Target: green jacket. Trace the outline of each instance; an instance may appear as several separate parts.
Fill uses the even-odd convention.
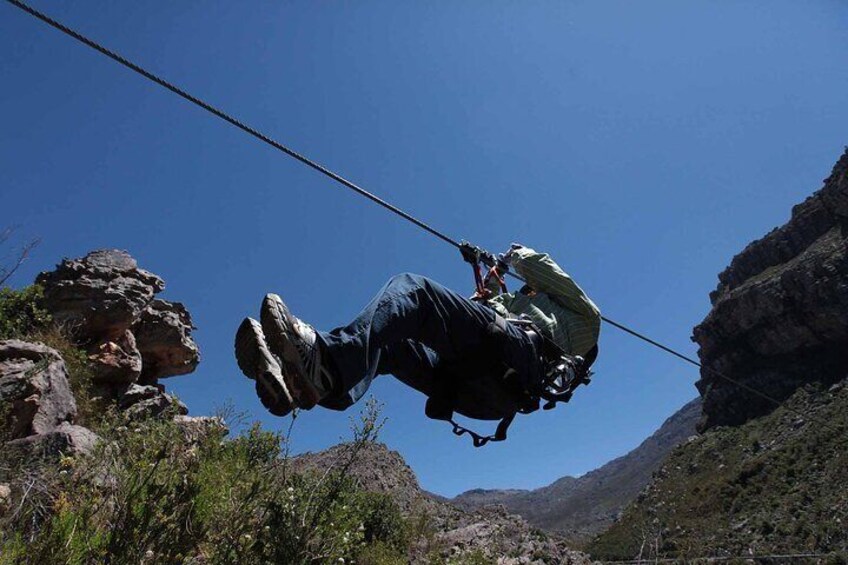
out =
[[[518,292],[502,294],[491,299],[490,306],[503,316],[509,318],[516,318],[523,314],[527,315],[545,335],[554,341],[566,354],[585,355],[598,341],[601,323],[600,310],[578,285],[547,254],[539,253],[530,248],[522,247],[512,251],[511,268],[525,280],[534,293],[527,295]]]

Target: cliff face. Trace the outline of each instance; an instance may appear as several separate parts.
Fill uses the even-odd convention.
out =
[[[838,161],[824,187],[794,209],[789,222],[746,247],[719,277],[720,284],[711,297],[713,309],[693,333],[704,368],[698,386],[703,399],[702,435],[674,449],[650,483],[614,525],[589,545],[592,556],[603,560],[673,558],[707,555],[714,556],[844,552],[848,547],[848,498],[845,487],[848,477],[848,452],[844,446],[848,427],[848,219],[848,151]],[[777,399],[777,405],[721,378],[716,371]]]
[[[777,400],[784,400],[805,383],[812,381],[832,382],[844,376],[848,366],[848,156],[848,150],[837,163],[821,189],[793,209],[791,218],[787,223],[747,246],[720,275],[718,288],[711,294],[712,310],[700,325],[695,328],[693,340],[700,344],[699,356],[704,368],[697,386],[704,400],[704,414],[698,428],[703,431],[717,425],[737,425],[773,410],[774,404],[722,379],[717,372],[764,392]]]
[[[509,511],[520,515],[534,526],[560,533],[572,542],[582,542],[610,526],[625,506],[634,499],[650,480],[653,472],[657,470],[670,451],[695,433],[695,425],[701,413],[701,399],[694,399],[666,420],[662,426],[634,450],[578,478],[566,476],[545,487],[531,491],[511,490],[472,490],[457,496],[452,502],[461,508],[474,509],[494,504],[503,504]]]

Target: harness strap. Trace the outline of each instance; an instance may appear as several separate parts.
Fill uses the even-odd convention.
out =
[[[478,448],[483,446],[490,442],[497,442],[504,441],[507,437],[507,431],[516,414],[512,414],[503,418],[497,426],[495,434],[487,436],[483,436],[456,423],[452,418],[448,420],[453,425],[453,433],[459,437],[467,433],[471,436],[474,447]]]
[[[479,261],[472,264],[472,268],[474,275],[476,290],[476,295],[482,298],[486,296],[487,292],[482,274],[482,273]]]
[[[497,280],[499,284],[502,293],[507,293],[508,291],[507,286],[505,280],[501,275],[500,271],[497,265],[492,267],[491,267],[486,276],[484,282],[484,286],[488,287],[488,282],[493,278]]]

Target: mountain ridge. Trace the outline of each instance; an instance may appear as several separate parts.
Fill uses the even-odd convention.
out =
[[[583,542],[609,526],[628,502],[634,499],[642,488],[647,485],[653,473],[673,448],[695,434],[695,425],[700,416],[701,398],[694,398],[671,416],[650,436],[629,452],[579,477],[565,476],[541,488],[528,490],[518,489],[471,489],[450,500],[460,508],[475,509],[498,504],[523,517],[535,527],[565,535],[568,540]]]

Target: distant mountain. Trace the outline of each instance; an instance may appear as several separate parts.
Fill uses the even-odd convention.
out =
[[[695,428],[701,414],[701,402],[699,398],[691,401],[664,422],[658,430],[634,450],[579,478],[566,476],[545,487],[534,490],[470,490],[455,497],[451,502],[464,509],[475,509],[494,504],[503,504],[509,511],[520,515],[533,525],[546,530],[558,532],[575,541],[583,541],[609,527],[626,505],[633,500],[646,485],[672,449],[696,433]]]

